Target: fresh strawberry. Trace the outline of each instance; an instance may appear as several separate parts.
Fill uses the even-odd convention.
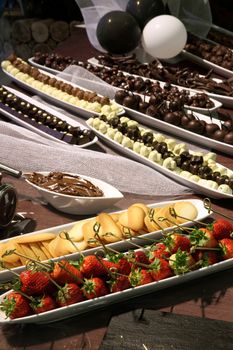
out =
[[[134,256],[135,262],[140,262],[138,263],[147,264],[145,265],[149,264],[149,260],[147,255],[145,251],[139,250],[138,250],[134,252]]]
[[[151,247],[149,255],[149,261],[150,263],[154,261],[157,258],[166,258],[170,256],[170,254],[168,250],[166,250],[166,245],[163,243],[157,243]]]
[[[111,263],[115,263],[114,264],[113,266],[116,268],[116,272],[117,272],[124,275],[129,275],[129,274],[131,270],[131,265],[129,262],[128,257],[121,253],[117,253],[119,254],[110,254],[106,256],[107,260]]]
[[[190,271],[194,268],[196,263],[194,259],[190,253],[182,250],[178,249],[178,251],[174,254],[171,255],[169,259],[169,265],[176,275],[182,274]]]
[[[81,271],[83,275],[87,278],[96,277],[100,277],[108,275],[108,271],[105,267],[98,259],[95,255],[84,256],[83,261],[81,267]]]
[[[35,313],[39,314],[56,308],[56,304],[54,300],[51,296],[47,295],[43,295],[42,297],[33,298],[35,299],[30,303],[30,305]]]
[[[199,247],[214,248],[218,246],[218,242],[217,241],[213,235],[213,232],[206,228],[200,228],[198,229],[194,229],[190,234],[190,238],[192,245]]]
[[[19,318],[27,316],[31,313],[31,309],[29,304],[29,300],[27,298],[16,292],[11,292],[11,293],[6,296],[6,297],[0,305],[0,309],[5,312],[6,316],[10,318],[11,319]]]
[[[172,254],[176,253],[178,250],[179,249],[183,251],[189,251],[191,246],[190,239],[185,235],[177,233],[171,233],[173,234],[168,234],[164,240],[164,243],[166,247],[166,251],[167,250]]]
[[[233,233],[233,224],[230,222],[224,219],[217,219],[213,224],[213,233],[214,237],[218,240],[220,240],[224,238],[229,238],[231,233]]]
[[[233,258],[233,239],[229,238],[225,238],[219,241],[219,245],[221,249],[222,253],[222,258],[225,260],[232,258]]]
[[[21,271],[19,278],[20,278],[21,286],[20,290],[24,293],[30,296],[34,295],[38,295],[43,293],[47,291],[51,286],[51,281],[47,272],[41,271],[26,270],[22,272]]]
[[[218,252],[214,251],[206,250],[205,251],[201,250],[196,250],[193,256],[196,262],[198,262],[198,265],[201,267],[203,267],[215,264],[216,263],[219,261],[219,256]]]
[[[158,281],[169,277],[173,275],[173,273],[167,260],[163,259],[156,258],[150,266],[150,273],[154,281]]]
[[[83,276],[79,269],[74,266],[69,262],[66,260],[62,260],[60,261],[59,261],[54,264],[54,268],[51,274],[51,278],[56,282],[59,284],[63,285],[67,283],[75,283],[79,285],[82,284],[83,278]]]
[[[68,283],[63,286],[63,287],[59,289],[57,294],[56,301],[57,303],[60,307],[69,305],[80,302],[84,300],[82,291],[78,285],[74,283]]]
[[[98,297],[103,296],[109,293],[109,291],[105,283],[101,278],[97,277],[92,277],[94,278],[86,279],[84,282],[82,289],[84,296],[88,299],[93,299]]]
[[[129,278],[130,284],[134,287],[146,284],[151,283],[153,280],[149,271],[145,269],[142,269],[138,268],[136,269],[131,271],[130,275],[129,273]]]
[[[116,279],[110,281],[110,292],[112,293],[122,291],[131,287],[130,282],[128,276],[123,275],[119,275]]]

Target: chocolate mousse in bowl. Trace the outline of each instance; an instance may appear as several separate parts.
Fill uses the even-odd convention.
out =
[[[63,172],[33,172],[25,174],[26,181],[37,189],[46,201],[56,209],[69,214],[86,215],[96,213],[112,205],[123,197],[122,193],[109,184],[101,180],[87,176]]]

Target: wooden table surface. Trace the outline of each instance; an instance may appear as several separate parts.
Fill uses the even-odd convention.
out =
[[[107,349],[111,347],[117,349],[135,349],[202,349],[199,344],[193,342],[191,329],[189,346],[180,343],[176,346],[172,340],[164,347],[147,346],[141,342],[143,332],[136,331],[133,324],[125,323],[132,333],[135,343],[116,342],[118,338],[113,337],[112,333],[108,334],[110,320],[116,320],[119,328],[121,320],[120,316],[127,312],[131,313],[135,310],[150,309],[149,317],[157,319],[157,333],[155,332],[154,337],[158,337],[161,324],[158,320],[158,313],[174,315],[176,322],[181,322],[185,316],[190,316],[191,320],[195,320],[195,326],[205,319],[212,326],[211,320],[221,321],[224,327],[226,320],[233,328],[233,314],[232,310],[233,300],[233,268],[165,290],[123,302],[119,304],[84,315],[46,325],[0,325],[0,350],[17,349],[24,350],[57,350],[64,349],[68,350],[79,349]],[[41,229],[70,222],[79,219],[79,217],[60,213],[51,207],[40,204],[37,191],[29,186],[24,180],[19,180],[5,175],[3,181],[14,185],[18,193],[18,200],[17,211],[36,220],[37,224],[37,229]],[[97,54],[97,52],[89,43],[84,29],[77,29],[71,37],[57,47],[56,52],[75,57],[84,60]],[[135,202],[142,201],[146,203],[158,202],[162,199],[154,196],[148,197],[125,194],[125,198],[116,204],[120,210]],[[213,208],[232,217],[232,210],[233,204],[231,200],[213,200]],[[233,157],[218,153],[218,161],[233,170]],[[233,349],[232,342],[224,338],[222,347],[218,344],[208,349]],[[175,330],[173,325],[168,323],[167,328],[168,335]],[[227,113],[233,116],[233,111],[222,109],[221,113]],[[204,198],[200,196],[187,196],[184,198]],[[125,330],[118,328],[118,332]],[[122,327],[126,321],[122,321]],[[216,327],[220,327],[217,322]]]

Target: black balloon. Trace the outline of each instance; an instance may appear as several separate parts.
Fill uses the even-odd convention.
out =
[[[165,14],[165,7],[162,0],[129,0],[128,5],[127,3],[126,11],[129,13],[135,18],[139,25],[141,29],[143,29],[147,22],[151,19],[155,17],[160,15]]]
[[[139,26],[137,22],[132,15],[127,12],[119,11],[111,11],[102,17],[98,23],[96,32],[97,38],[101,46],[110,53],[115,54],[122,54],[130,52],[138,46],[141,36],[141,31]]]

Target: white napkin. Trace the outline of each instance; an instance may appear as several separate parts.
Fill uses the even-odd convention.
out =
[[[123,192],[142,195],[150,195],[154,196],[158,195],[171,196],[192,192],[191,190],[174,182],[165,176],[146,166],[121,156],[108,154],[91,150],[78,148],[77,146],[59,143],[36,134],[20,126],[5,122],[0,121],[0,163],[13,167],[24,172],[29,171],[63,171],[76,173],[101,179],[116,187]]]

